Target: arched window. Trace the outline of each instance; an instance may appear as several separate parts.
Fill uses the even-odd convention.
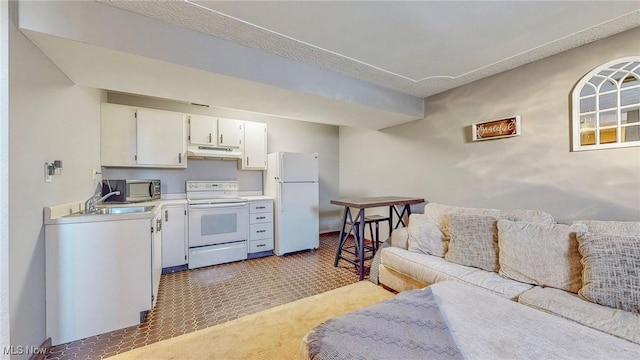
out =
[[[615,60],[600,66],[583,77],[574,88],[572,95],[572,103],[573,151],[640,146],[640,56],[634,56]]]

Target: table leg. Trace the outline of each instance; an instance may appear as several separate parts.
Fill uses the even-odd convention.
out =
[[[404,221],[403,219],[405,212],[409,218],[410,214],[411,216],[411,209],[409,204],[405,204],[403,209],[399,216],[400,218],[400,220],[397,225],[401,222],[405,228],[407,225]]]
[[[404,221],[403,217],[406,212],[408,216],[409,215],[411,214],[410,207],[407,203],[399,213],[395,205],[391,206],[392,211],[390,211],[390,220],[392,216],[392,213],[395,212],[398,217],[398,220],[393,228],[397,229],[401,223],[405,228],[407,226]]]
[[[390,237],[393,230],[393,213],[394,205],[390,205],[392,206],[389,206],[389,216],[388,220],[389,224],[389,235]]]
[[[359,274],[359,280],[363,280],[365,276],[364,267],[364,249],[365,223],[364,216],[365,208],[360,208],[358,214],[355,219],[355,223],[359,221],[361,226],[359,226],[356,230],[359,234],[357,241],[359,245],[358,252]]]
[[[342,226],[340,232],[338,245],[335,259],[334,263],[334,267],[337,267],[338,265],[339,260],[341,256],[342,247],[344,242],[345,231],[346,227],[347,215],[349,211],[349,207],[345,207],[342,219]]]

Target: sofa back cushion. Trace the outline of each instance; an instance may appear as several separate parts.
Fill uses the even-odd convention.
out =
[[[591,220],[576,220],[571,223],[574,224],[582,224],[587,225],[589,233],[601,234],[620,235],[640,235],[640,221],[613,221]]]
[[[582,287],[580,255],[578,251],[578,244],[575,233],[587,233],[587,226],[580,224],[569,225],[561,224],[542,224],[518,221],[511,221],[502,219],[497,222],[498,232],[500,274],[508,278],[531,284],[552,287],[576,293]]]
[[[578,234],[579,251],[582,256],[583,272],[583,286],[579,291],[579,295],[587,300],[603,305],[640,314],[640,233],[621,235],[597,234],[589,232],[582,234]]]
[[[450,221],[450,215],[472,215],[491,216],[516,220],[545,223],[554,223],[553,217],[549,214],[541,211],[520,209],[506,210],[479,208],[467,208],[447,205],[430,202],[425,206],[423,214],[412,214],[409,220],[408,229],[409,233],[408,244],[409,251],[418,252],[441,257],[444,257],[448,250]]]
[[[443,257],[447,250],[447,244],[440,226],[428,216],[425,214],[411,214],[409,218],[409,223],[407,229],[409,234],[408,243],[408,251],[417,252],[436,256]]]
[[[518,221],[522,221],[534,223],[545,224],[555,224],[555,220],[552,215],[546,212],[538,210],[518,209],[506,209],[500,211],[500,218],[509,220]]]
[[[449,238],[448,252],[444,255],[446,260],[452,262],[463,265],[475,267],[488,271],[497,272],[499,268],[498,257],[498,245],[497,222],[499,218],[487,215],[474,215],[452,214],[449,219],[449,224],[447,233]]]
[[[428,203],[425,207],[423,214],[412,214],[409,219],[408,230],[410,234],[409,239],[409,251],[419,252],[436,256],[444,257],[448,249],[448,237],[445,231],[449,222],[448,217],[453,214],[495,215],[496,217],[500,211],[495,209],[467,208],[446,205],[434,203]]]

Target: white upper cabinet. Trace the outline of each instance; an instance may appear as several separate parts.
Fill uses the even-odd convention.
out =
[[[239,148],[241,147],[241,142],[243,135],[243,121],[231,119],[218,118],[218,146],[222,147]]]
[[[101,166],[115,166],[130,167],[137,166],[136,157],[136,108],[134,107],[103,103],[101,106]]]
[[[187,164],[186,156],[187,144],[187,129],[186,116],[182,113],[138,108],[129,106],[103,103],[101,111],[101,166],[135,167],[185,168]]]
[[[191,145],[206,146],[224,148],[233,148],[240,149],[243,135],[243,121],[202,115],[189,115],[190,133],[189,142]]]
[[[186,142],[185,115],[180,113],[146,109],[137,109],[137,161],[138,165],[170,167],[186,167]]]
[[[234,160],[238,159],[239,167],[244,170],[265,170],[267,155],[267,125],[263,123],[245,121],[211,116],[188,114],[116,104],[103,103],[101,109],[101,165],[109,167],[187,168],[187,155]],[[201,156],[197,151],[205,153]]]
[[[215,146],[217,145],[217,118],[200,115],[189,115],[190,133],[189,142],[194,145]]]
[[[251,122],[244,122],[244,140],[242,143],[242,164],[241,168],[244,170],[266,170],[267,166],[267,125],[263,123]]]

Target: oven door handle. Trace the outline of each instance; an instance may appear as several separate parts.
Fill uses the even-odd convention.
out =
[[[228,208],[241,208],[246,206],[248,204],[245,202],[237,202],[239,203],[218,204],[193,204],[189,205],[190,208],[201,209],[207,209]]]

